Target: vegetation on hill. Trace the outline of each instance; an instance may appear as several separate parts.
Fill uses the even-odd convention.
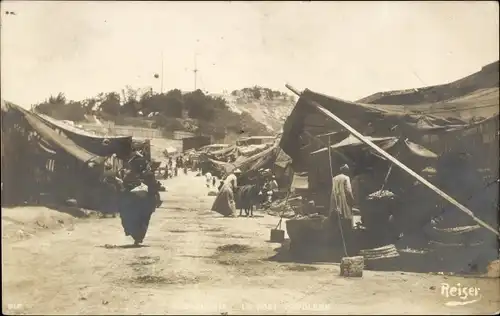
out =
[[[257,86],[244,88],[240,90],[236,90],[232,91],[231,95],[235,97],[245,97],[254,99],[258,100],[262,99],[267,100],[273,100],[281,98],[281,99],[293,101],[295,100],[294,96],[291,96],[284,92],[278,91],[263,87]]]
[[[123,90],[121,96],[118,92],[101,93],[95,97],[80,101],[73,101],[67,100],[63,93],[50,97],[45,101],[35,105],[35,110],[40,113],[45,114],[60,120],[85,121],[85,115],[95,115],[105,120],[109,120],[119,124],[126,124],[147,127],[155,127],[161,129],[167,134],[176,130],[183,130],[213,136],[217,139],[223,139],[227,134],[269,135],[267,127],[253,118],[249,113],[238,114],[230,110],[225,99],[221,97],[215,97],[205,94],[200,90],[184,93],[177,89],[172,90],[165,93],[154,93],[150,90],[141,92],[128,87]]]

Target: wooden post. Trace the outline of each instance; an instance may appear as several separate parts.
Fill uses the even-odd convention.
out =
[[[395,158],[366,138],[348,124],[316,102],[311,100],[307,100],[309,104],[316,108],[320,112],[331,118],[347,130],[357,138],[397,166],[410,175],[425,185],[441,197],[458,208],[460,210],[471,217],[476,223],[489,230],[499,237],[500,237],[500,232],[495,229],[474,215],[469,209],[435,186],[419,175]],[[300,97],[302,94],[288,84],[285,86]]]

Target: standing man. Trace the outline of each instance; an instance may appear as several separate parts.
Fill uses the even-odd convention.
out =
[[[351,185],[351,181],[349,175],[349,166],[346,164],[340,168],[340,173],[332,178],[332,186],[330,202],[330,213],[329,215],[331,220],[337,222],[341,225],[341,232],[345,239],[346,247],[349,247],[352,251],[353,247],[352,242],[350,237],[351,233],[353,212],[352,214],[352,209],[354,202],[354,198]]]
[[[349,168],[347,163],[340,168],[340,173],[332,178],[332,187],[330,203],[330,213],[336,212],[340,214],[341,219],[346,220],[352,220],[352,207],[354,202],[354,198],[351,185],[351,181],[349,175]]]

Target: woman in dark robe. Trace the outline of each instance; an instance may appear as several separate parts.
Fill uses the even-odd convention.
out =
[[[123,228],[126,236],[131,236],[134,240],[134,245],[138,245],[142,243],[147,232],[152,214],[155,210],[159,202],[158,200],[159,185],[150,169],[141,159],[136,159],[130,163],[131,169],[126,171],[123,180],[123,186],[120,210],[120,214]],[[146,194],[139,194],[132,191],[135,188],[141,185],[141,183],[145,184],[148,188]]]

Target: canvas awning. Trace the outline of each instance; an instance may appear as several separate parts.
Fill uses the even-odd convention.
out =
[[[132,136],[105,136],[89,132],[66,123],[41,114],[34,114],[52,128],[60,130],[69,138],[78,145],[90,152],[96,155],[103,156],[111,156],[113,153],[120,157],[127,157],[131,154],[132,146]]]
[[[234,170],[238,168],[244,173],[252,171],[256,171],[261,168],[268,167],[272,167],[277,157],[280,150],[278,146],[274,145],[256,154],[249,157],[239,156],[237,160],[231,163],[216,160],[206,156],[207,161],[211,163],[213,167],[222,173],[223,175],[231,173]]]
[[[399,143],[404,146],[403,148],[415,155],[425,158],[431,158],[433,159],[438,157],[435,153],[420,145],[407,140],[401,140],[396,137],[365,137],[374,143],[385,151],[389,151],[395,146]],[[353,149],[358,148],[361,150],[367,150],[368,146],[352,135],[350,135],[340,142],[329,147],[333,150],[340,150],[349,148]],[[319,150],[312,152],[311,155],[315,155],[328,152],[326,147]]]
[[[104,157],[91,153],[78,145],[64,134],[58,132],[50,127],[46,122],[36,115],[17,106],[12,104],[9,104],[10,109],[17,112],[25,118],[27,122],[51,147],[48,152],[59,151],[63,151],[84,163],[88,162],[92,160],[98,163],[103,163],[105,159]]]
[[[474,107],[475,98],[458,101],[453,101],[436,104],[427,104],[407,106],[399,105],[366,104],[352,102],[314,92],[306,89],[302,94],[292,112],[285,122],[280,146],[294,161],[301,161],[301,147],[307,146],[307,135],[319,135],[343,130],[340,126],[317,111],[313,111],[306,100],[314,101],[320,104],[326,109],[362,132],[369,127],[371,133],[366,135],[382,137],[395,135],[394,128],[399,127],[399,133],[420,136],[431,134],[466,129],[473,125],[453,115],[453,111],[466,111],[466,107]],[[492,114],[487,119],[498,115],[498,107],[490,111]],[[439,109],[441,113],[427,114],[432,109]],[[495,102],[498,106],[498,99],[489,103]]]
[[[438,156],[428,149],[418,144],[412,142],[406,139],[400,139],[396,137],[365,137],[384,150],[390,152],[399,152],[399,154],[409,154],[423,158],[432,159],[436,159]],[[336,144],[330,146],[333,152],[340,151],[360,154],[369,150],[369,147],[361,141],[352,135],[349,135],[348,137]],[[311,155],[328,154],[328,148],[326,147],[312,152]]]

